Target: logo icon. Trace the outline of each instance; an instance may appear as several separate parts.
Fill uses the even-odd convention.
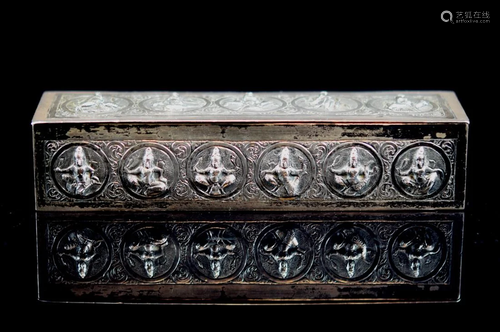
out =
[[[441,20],[444,22],[451,22],[453,25],[453,15],[451,11],[446,10],[441,13]]]

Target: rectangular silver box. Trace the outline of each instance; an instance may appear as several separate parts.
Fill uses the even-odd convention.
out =
[[[209,210],[232,211],[296,211],[446,209],[464,209],[468,127],[469,121],[454,93],[445,91],[394,91],[390,92],[270,92],[262,93],[218,92],[45,92],[32,121],[35,174],[36,209],[40,211],[118,211],[132,210],[163,211],[204,211]]]

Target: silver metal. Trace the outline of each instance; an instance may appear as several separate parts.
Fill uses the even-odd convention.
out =
[[[400,118],[427,119],[457,119],[464,116],[450,106],[449,93],[440,91],[418,92],[407,91],[385,92],[344,92],[340,93],[324,91],[320,92],[266,92],[254,93],[226,92],[222,93],[163,92],[50,92],[51,96],[40,120],[79,119],[90,121],[109,119],[145,118],[178,121],[188,120],[193,121],[283,121],[326,120],[349,118],[354,119]]]
[[[468,120],[455,95],[450,92],[431,91],[427,92],[374,92],[358,93],[308,92],[251,93],[123,92],[46,92],[33,119],[36,208],[40,210],[172,210],[338,210],[381,209],[460,209],[464,207]]]

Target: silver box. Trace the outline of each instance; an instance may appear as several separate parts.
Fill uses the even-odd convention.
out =
[[[129,210],[187,211],[192,210],[256,211],[273,210],[300,211],[426,209],[464,209],[467,143],[469,121],[454,93],[442,91],[398,91],[394,92],[276,92],[272,93],[206,92],[45,92],[33,120],[36,209],[40,211]]]

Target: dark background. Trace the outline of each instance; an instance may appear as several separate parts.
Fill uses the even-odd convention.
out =
[[[419,325],[439,317],[442,322],[461,321],[488,322],[490,309],[498,308],[500,252],[500,221],[497,215],[498,181],[498,87],[498,25],[500,18],[493,8],[476,2],[463,6],[419,6],[379,8],[325,6],[297,3],[274,8],[256,3],[223,6],[213,3],[201,7],[190,3],[185,6],[153,6],[123,5],[113,8],[87,4],[69,7],[35,7],[14,9],[4,14],[8,19],[3,29],[2,64],[2,170],[0,180],[4,192],[0,202],[0,265],[2,300],[8,310],[2,314],[8,319],[21,312],[50,327],[59,318],[70,317],[78,327],[78,321],[105,318],[113,324],[139,321],[147,325],[162,319],[165,329],[178,313],[190,313],[189,325],[223,327],[227,318],[237,319],[237,324],[260,327],[260,318],[267,317],[274,326],[301,321],[334,324],[334,320],[359,324],[375,312],[378,324],[386,324],[384,319],[399,317],[409,326]],[[31,139],[30,122],[42,93],[47,90],[286,91],[319,90],[344,91],[387,90],[454,90],[471,120],[470,131],[462,290],[462,302],[453,304],[300,307],[166,307],[45,304],[37,301],[35,236]],[[453,24],[441,22],[440,15],[443,10],[458,11],[489,11],[490,24]],[[17,323],[31,323],[30,319],[16,318]]]

